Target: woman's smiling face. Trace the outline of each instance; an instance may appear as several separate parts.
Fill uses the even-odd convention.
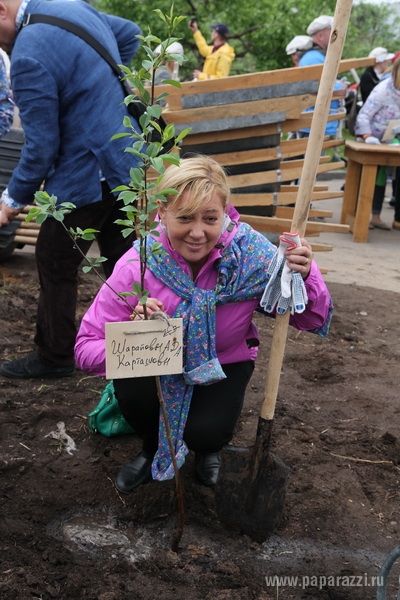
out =
[[[205,263],[211,251],[215,246],[221,234],[224,220],[224,209],[221,197],[216,193],[212,194],[211,198],[200,208],[194,212],[184,211],[190,191],[184,191],[179,199],[173,207],[160,206],[160,218],[166,229],[167,235],[172,247],[187,261],[195,276]]]

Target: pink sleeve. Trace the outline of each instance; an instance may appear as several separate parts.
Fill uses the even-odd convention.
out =
[[[305,285],[308,297],[307,307],[303,313],[291,315],[289,324],[300,330],[305,330],[309,331],[321,328],[326,322],[330,315],[330,309],[332,304],[330,295],[317,264],[313,260],[309,275],[305,281]]]
[[[132,311],[126,303],[116,295],[114,291],[123,292],[131,290],[134,277],[132,270],[133,262],[128,262],[125,254],[125,260],[121,264],[122,258],[117,264],[111,276],[107,281],[108,285],[103,284],[93,302],[82,319],[77,336],[75,346],[75,359],[77,367],[83,371],[98,375],[105,375],[105,322],[129,321]],[[128,298],[129,303],[133,308],[137,303],[137,298],[133,296]]]

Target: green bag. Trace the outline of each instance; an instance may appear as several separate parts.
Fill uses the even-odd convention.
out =
[[[134,429],[129,425],[123,416],[119,408],[118,402],[115,396],[113,381],[111,380],[106,385],[102,393],[101,398],[98,404],[88,416],[88,422],[89,430],[93,433],[99,433],[107,437],[130,434],[135,433]]]

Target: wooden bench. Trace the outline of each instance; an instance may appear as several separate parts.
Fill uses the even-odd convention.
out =
[[[169,123],[174,122],[177,132],[189,126],[192,132],[184,139],[181,149],[182,157],[193,152],[211,155],[227,169],[233,193],[233,203],[242,215],[242,219],[257,229],[266,233],[277,234],[290,228],[293,209],[290,205],[296,201],[298,187],[295,183],[301,176],[308,139],[286,139],[288,133],[310,127],[313,113],[302,112],[314,105],[323,66],[318,65],[310,67],[292,68],[234,76],[222,79],[197,82],[184,82],[180,89],[169,85],[156,87],[157,94],[166,91],[169,95],[165,115]],[[308,217],[332,217],[332,212],[316,209],[315,202],[334,198],[341,202],[343,191],[329,192],[327,184],[315,184],[311,199],[313,205]],[[306,237],[318,236],[322,232],[349,232],[349,224],[307,221]],[[39,228],[35,223],[26,224],[23,215],[14,237],[18,244],[35,244]],[[318,174],[328,173],[345,167],[345,162],[324,154],[319,160]],[[354,68],[363,68],[374,63],[374,58],[341,60],[339,73],[344,73]],[[323,145],[324,151],[341,147],[344,140],[326,138]],[[9,154],[6,136],[0,140],[0,160]],[[313,243],[313,250],[329,250],[332,246]],[[338,120],[346,116],[343,111],[340,115],[330,115],[329,120]],[[12,171],[9,167],[2,187],[5,187]]]
[[[288,133],[311,127],[312,112],[303,112],[314,105],[323,66],[317,65],[309,67],[285,69],[234,76],[222,79],[197,82],[183,82],[181,88],[166,86],[157,86],[157,93],[167,92],[169,96],[165,116],[168,122],[174,123],[177,131],[190,127],[192,132],[182,141],[181,157],[196,153],[209,154],[227,169],[232,190],[232,201],[241,214],[241,218],[260,231],[278,233],[290,228],[293,209],[289,206],[295,202],[298,186],[294,184],[301,176],[308,139],[286,139]],[[311,199],[314,205],[309,216],[332,217],[332,212],[316,210],[314,202],[333,198],[342,199],[343,191],[330,192],[327,185],[315,184]],[[324,231],[335,232],[349,232],[347,224],[307,221],[306,236],[315,236]],[[345,168],[345,161],[323,154],[318,165],[318,174],[326,173]],[[352,69],[364,67],[374,63],[372,58],[341,60],[339,72],[344,73]],[[324,139],[323,150],[338,148],[344,144],[343,139]],[[342,113],[329,116],[328,121],[340,120],[346,116],[344,108]],[[344,97],[343,91],[334,91],[331,97],[336,98]],[[314,244],[314,250],[323,250],[332,248]]]

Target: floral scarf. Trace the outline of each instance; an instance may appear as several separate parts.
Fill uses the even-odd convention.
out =
[[[161,387],[166,407],[178,468],[183,465],[188,449],[183,439],[184,430],[189,410],[194,385],[210,385],[226,377],[217,358],[215,338],[215,310],[217,305],[261,298],[266,284],[266,269],[274,254],[274,247],[267,244],[251,227],[241,222],[233,240],[221,250],[222,255],[218,265],[218,279],[214,289],[208,290],[197,287],[191,279],[168,253],[152,254],[150,249],[156,240],[149,236],[147,242],[148,251],[147,268],[161,281],[182,299],[173,316],[183,319],[184,370],[182,374],[161,376]],[[159,446],[152,465],[152,478],[158,480],[173,479],[174,469],[170,454],[163,417],[160,410],[159,437]],[[138,240],[134,245],[139,252]]]

